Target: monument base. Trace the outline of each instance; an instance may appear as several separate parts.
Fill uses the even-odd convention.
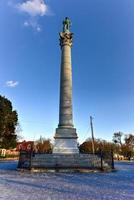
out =
[[[54,154],[36,153],[30,157],[28,153],[29,152],[21,152],[19,159],[18,168],[21,169],[30,169],[34,171],[36,171],[40,170],[40,172],[44,170],[47,172],[47,171],[52,172],[58,171],[61,172],[87,172],[87,170],[108,170],[108,171],[113,168],[110,167],[112,167],[110,163],[105,162],[104,157],[103,160],[98,156],[93,154]]]
[[[53,151],[54,154],[78,154],[79,152],[78,146],[77,139],[76,129],[74,128],[65,128],[65,127],[63,128],[59,127],[61,128],[57,128],[56,131],[54,144]]]

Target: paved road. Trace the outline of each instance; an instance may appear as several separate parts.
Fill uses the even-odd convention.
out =
[[[14,162],[0,162],[0,200],[31,200],[92,200],[134,200],[134,163],[120,162],[122,163],[116,163],[117,172],[111,173],[91,173],[87,174],[73,173],[38,173],[24,172],[20,172],[16,170],[17,162],[13,161]]]

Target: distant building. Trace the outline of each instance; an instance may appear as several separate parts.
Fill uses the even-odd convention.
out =
[[[16,149],[18,151],[31,151],[33,149],[34,143],[33,141],[25,141],[25,140],[21,142],[18,142]]]
[[[0,156],[5,157],[6,153],[6,149],[0,149]]]

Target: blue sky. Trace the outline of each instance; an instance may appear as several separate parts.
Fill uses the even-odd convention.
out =
[[[95,137],[111,140],[112,136],[115,131],[121,131],[125,133],[134,133],[134,0],[70,0],[67,1],[63,0],[0,0],[0,6],[0,94],[5,96],[11,100],[14,108],[18,111],[19,119],[24,139],[36,139],[42,136],[48,138],[53,138],[58,123],[59,97],[60,54],[59,39],[59,32],[62,31],[62,21],[66,16],[70,17],[72,24],[71,30],[74,34],[74,39],[72,51],[73,83],[73,106],[74,122],[79,138],[80,143],[90,136],[89,115],[93,116]]]

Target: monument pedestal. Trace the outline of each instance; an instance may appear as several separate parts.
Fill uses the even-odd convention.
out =
[[[61,127],[63,128],[57,128],[56,131],[55,138],[54,136],[55,139],[53,151],[54,154],[77,154],[79,153],[77,139],[76,129],[74,128],[65,128]]]

